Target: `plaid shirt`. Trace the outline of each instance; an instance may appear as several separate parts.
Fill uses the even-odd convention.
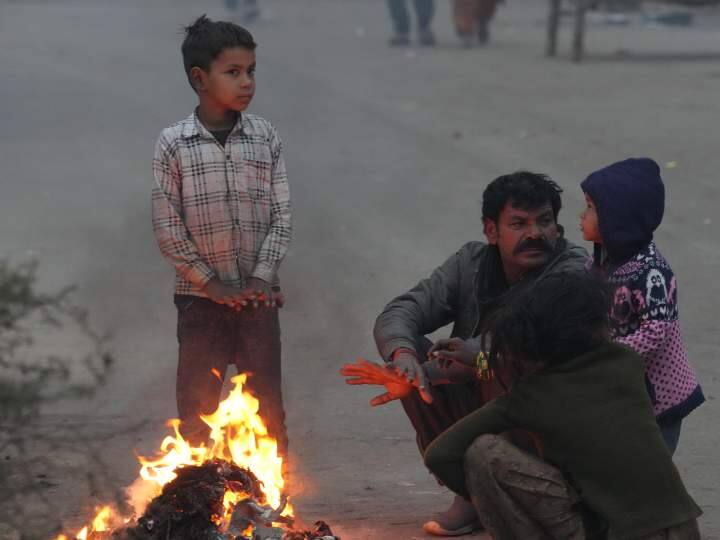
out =
[[[176,294],[207,296],[202,289],[213,276],[230,286],[244,287],[248,277],[255,277],[277,285],[277,269],[287,251],[291,237],[291,221],[289,193],[281,142],[273,126],[261,117],[242,114],[228,137],[224,148],[200,122],[195,113],[190,117],[163,130],[156,144],[153,165],[155,183],[152,194],[153,227],[160,250],[176,269]]]

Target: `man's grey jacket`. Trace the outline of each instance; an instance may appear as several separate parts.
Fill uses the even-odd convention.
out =
[[[480,242],[469,242],[412,289],[391,301],[375,321],[374,334],[379,352],[386,361],[390,360],[394,351],[400,348],[408,348],[419,352],[427,348],[422,345],[425,336],[453,322],[452,336],[467,339],[477,336],[483,317],[502,302],[502,296],[508,289],[504,277],[499,253],[496,247]],[[589,257],[584,248],[572,244],[560,237],[549,261],[537,271],[528,273],[518,285],[533,282],[551,273],[578,271],[584,271]]]

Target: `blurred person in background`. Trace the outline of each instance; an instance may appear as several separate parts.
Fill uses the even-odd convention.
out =
[[[388,5],[394,29],[394,34],[388,43],[392,46],[406,46],[410,45],[410,16],[407,4],[407,0],[387,0]],[[433,33],[431,29],[431,25],[435,10],[434,0],[413,0],[414,7],[417,19],[419,44],[423,46],[434,46],[436,41]]]
[[[230,12],[237,12],[240,4],[242,4],[241,16],[243,23],[249,23],[253,22],[259,17],[260,13],[257,0],[225,0],[226,9]]]
[[[500,0],[453,0],[453,13],[457,33],[463,47],[469,48],[476,44],[485,45],[489,40],[489,24],[493,17]]]

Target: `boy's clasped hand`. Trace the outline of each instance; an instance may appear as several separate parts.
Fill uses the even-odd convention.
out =
[[[273,308],[283,308],[285,301],[283,293],[279,290],[273,290],[267,282],[258,278],[249,278],[246,288],[239,288],[224,284],[216,278],[212,278],[207,284],[204,289],[209,298],[217,303],[226,305],[238,311],[251,308],[256,309],[260,307]]]

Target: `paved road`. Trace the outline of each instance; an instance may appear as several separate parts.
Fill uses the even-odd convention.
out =
[[[588,171],[629,155],[651,155],[664,165],[669,194],[668,212],[657,239],[679,275],[683,326],[709,402],[686,422],[676,462],[705,513],[702,523],[707,538],[720,539],[719,394],[717,303],[720,296],[720,245],[717,234],[720,63],[705,52],[720,52],[720,34],[709,17],[696,29],[590,28],[591,58],[582,66],[542,59],[542,2],[514,0],[501,11],[495,29],[495,44],[487,50],[458,51],[449,24],[448,6],[441,2],[437,22],[440,44],[435,50],[390,50],[384,45],[389,26],[380,0],[267,0],[263,19],[253,27],[259,42],[259,93],[252,110],[273,120],[284,138],[294,197],[296,239],[282,272],[289,303],[283,318],[286,385],[297,506],[307,519],[328,518],[348,540],[423,538],[418,525],[450,500],[421,467],[410,430],[398,406],[373,411],[366,405],[372,391],[346,389],[336,372],[340,364],[359,356],[374,357],[371,324],[386,301],[413,284],[464,242],[481,237],[478,201],[485,183],[500,174],[522,168],[548,172],[566,188],[564,218],[570,239],[581,241],[575,224],[582,197],[577,185]],[[99,424],[146,417],[155,427],[108,448],[120,481],[130,482],[136,474],[132,448],[150,451],[160,441],[163,420],[174,414],[173,388],[175,353],[170,269],[157,253],[149,224],[150,158],[159,129],[190,113],[194,97],[184,78],[179,51],[179,28],[201,13],[224,17],[221,2],[178,0],[0,0],[1,124],[0,254],[17,259],[32,255],[43,261],[42,284],[49,289],[73,281],[100,326],[113,328],[119,362],[113,381],[100,400],[69,410]],[[69,479],[58,479],[57,494],[73,503],[72,520],[82,508]],[[639,52],[637,57],[616,56],[618,50]]]

